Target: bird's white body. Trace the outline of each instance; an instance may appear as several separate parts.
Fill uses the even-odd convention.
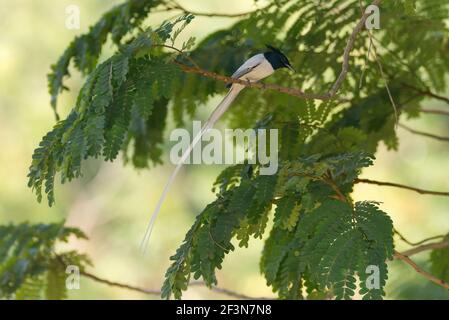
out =
[[[154,224],[163,202],[168,193],[170,187],[179,171],[195,146],[206,132],[214,126],[214,125],[226,111],[230,106],[241,90],[243,90],[245,86],[237,83],[232,83],[230,90],[213,112],[198,134],[194,138],[189,147],[184,153],[176,167],[169,178],[167,183],[152,215],[145,234],[141,244],[141,248],[142,252],[145,252]],[[274,73],[274,69],[270,63],[265,57],[264,54],[257,54],[249,59],[237,69],[231,77],[251,82],[256,82],[269,76]]]
[[[234,78],[248,81],[252,82],[256,82],[269,76],[274,73],[274,69],[265,57],[264,54],[258,54],[248,59],[243,65],[238,68],[232,76]]]

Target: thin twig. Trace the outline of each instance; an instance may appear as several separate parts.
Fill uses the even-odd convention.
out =
[[[362,72],[359,81],[359,89],[361,89],[362,88],[365,72],[368,61],[372,47],[372,41],[370,41],[369,44],[368,50],[364,60],[364,63],[362,67]]]
[[[92,280],[106,285],[120,288],[151,295],[161,295],[161,290],[149,289],[123,283],[113,281],[103,278],[91,273],[84,270],[80,270],[81,275]],[[190,283],[190,285],[197,286],[206,286],[212,291],[230,296],[235,298],[247,300],[272,300],[276,298],[264,297],[253,297],[231,290],[214,286],[210,287],[206,285],[203,281],[195,281]],[[67,264],[59,254],[54,253],[58,261],[66,268]]]
[[[80,274],[94,281],[110,286],[116,287],[133,291],[145,294],[156,295],[161,295],[161,290],[148,289],[140,287],[108,280],[95,275],[91,273],[85,271],[81,271]],[[238,299],[249,300],[271,300],[276,298],[262,297],[254,297],[250,296],[231,290],[223,288],[217,287],[209,287],[210,290],[219,293],[233,297]],[[190,286],[207,286],[204,282],[200,281],[197,281],[190,283]]]
[[[400,127],[414,134],[423,136],[441,141],[449,142],[449,137],[441,136],[425,132],[419,131],[402,124],[399,124]]]
[[[439,242],[435,242],[422,245],[416,247],[403,252],[402,253],[403,255],[410,256],[414,255],[427,250],[440,249],[449,247],[449,239],[444,240]]]
[[[367,58],[368,60],[371,52],[373,53],[374,60],[376,61],[382,80],[383,78],[385,88],[387,92],[388,96],[393,108],[395,117],[395,125],[399,124],[398,123],[398,109],[392,95],[388,82],[387,78],[384,73],[382,63],[381,64],[379,57],[378,59],[377,48],[375,44],[374,45],[373,36],[371,30],[367,29],[367,31],[369,38],[369,47],[367,55],[366,59]],[[363,12],[362,2],[359,0],[359,4],[361,12],[362,14]],[[362,85],[360,81],[359,86]],[[364,68],[363,71],[364,73]],[[362,75],[363,77],[363,72]]]
[[[345,78],[349,68],[349,61],[350,53],[352,50],[357,35],[362,29],[365,25],[365,23],[370,14],[365,11],[362,16],[355,28],[354,28],[345,48],[343,56],[343,60],[341,73],[332,87],[328,94],[331,97],[335,95],[339,89],[343,82]],[[370,5],[379,5],[381,0],[374,0]]]
[[[449,284],[443,280],[438,278],[431,274],[427,272],[420,267],[412,260],[406,255],[405,255],[396,251],[394,253],[394,258],[400,260],[401,260],[413,267],[415,270],[417,272],[429,280],[442,287],[449,291]]]
[[[372,37],[371,31],[369,30],[368,29],[369,38],[371,45],[373,48],[372,52],[379,69],[380,74],[382,78],[384,81],[384,85],[393,108],[395,117],[395,124],[397,125],[399,120],[398,117],[398,109],[392,95],[390,88],[388,84],[388,81],[383,70],[383,66],[378,58],[377,52],[377,48],[374,43]]]
[[[449,116],[449,111],[434,109],[421,109],[420,113],[421,112],[423,113],[436,114]]]
[[[181,55],[185,57],[194,67],[200,69],[199,65],[195,62],[195,60],[190,57],[187,53],[173,46],[168,45],[164,44],[153,44],[153,46],[158,47],[162,47],[170,49],[177,52]],[[181,64],[182,63],[176,62],[174,63],[179,64]]]
[[[327,185],[331,187],[336,194],[336,198],[341,201],[344,202],[350,203],[347,198],[337,185],[334,180],[330,171],[328,171],[320,180],[327,184]]]
[[[97,276],[91,273],[85,271],[81,271],[80,274],[97,282],[102,283],[106,285],[116,287],[146,294],[150,294],[159,295],[161,294],[160,290],[157,290],[147,289],[131,285],[108,280]]]
[[[246,300],[272,300],[277,299],[274,297],[254,297],[239,293],[232,290],[229,290],[224,288],[214,287],[209,288],[213,291],[231,296],[239,299]],[[202,281],[194,281],[190,283],[189,282],[189,286],[208,286]]]
[[[431,191],[413,187],[396,183],[378,181],[369,179],[363,179],[357,178],[359,179],[355,179],[354,183],[364,183],[377,185],[382,186],[388,186],[401,188],[417,192],[421,194],[428,194],[442,196],[449,196],[449,192]]]
[[[426,238],[417,242],[412,242],[410,241],[402,235],[399,231],[395,229],[394,232],[394,233],[398,235],[401,240],[408,244],[412,246],[418,246],[424,243],[432,240],[444,238],[446,236],[442,235],[432,236],[433,237]]]

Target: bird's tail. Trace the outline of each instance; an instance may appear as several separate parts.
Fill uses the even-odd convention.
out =
[[[171,185],[174,181],[183,164],[189,156],[195,146],[201,139],[204,134],[213,127],[216,122],[217,122],[230,106],[239,93],[245,86],[238,84],[234,84],[226,95],[213,112],[198,134],[194,138],[189,146],[185,151],[176,167],[170,176],[156,205],[146,229],[144,237],[141,242],[140,249],[143,254],[145,253],[156,219],[163,203],[167,195]]]

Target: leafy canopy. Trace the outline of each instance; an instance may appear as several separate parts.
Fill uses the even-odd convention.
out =
[[[305,100],[271,90],[247,89],[228,112],[229,125],[233,127],[280,129],[280,170],[273,176],[259,176],[259,165],[240,164],[224,169],[214,186],[218,197],[201,212],[174,256],[163,286],[163,296],[180,298],[190,279],[202,277],[208,285],[216,284],[216,270],[221,268],[224,257],[237,246],[247,246],[251,237],[261,238],[269,232],[261,258],[261,273],[282,299],[329,295],[338,298],[353,298],[357,287],[364,298],[381,298],[387,275],[386,261],[393,256],[393,227],[391,221],[375,202],[352,200],[351,195],[355,181],[363,168],[373,164],[375,151],[382,142],[394,150],[399,144],[395,130],[395,115],[384,84],[386,80],[401,116],[418,117],[425,97],[418,90],[442,91],[446,86],[449,61],[448,31],[444,19],[448,17],[449,5],[445,0],[381,1],[381,30],[373,30],[373,46],[365,29],[355,39],[347,75],[339,92],[339,99],[325,101]],[[241,17],[228,28],[213,32],[196,44],[193,37],[179,45],[176,38],[194,18],[186,13],[157,27],[150,26],[152,9],[171,6],[163,0],[128,0],[104,14],[89,32],[76,38],[53,67],[48,77],[52,105],[55,110],[59,93],[66,89],[64,83],[71,63],[87,77],[72,111],[44,137],[35,151],[29,173],[29,184],[40,201],[45,193],[51,206],[54,202],[54,180],[58,173],[64,183],[82,175],[82,161],[93,156],[113,161],[121,151],[125,159],[138,168],[160,163],[167,112],[171,108],[176,123],[181,126],[186,116],[193,117],[197,109],[215,95],[224,93],[224,85],[216,80],[183,71],[179,64],[191,65],[193,59],[202,69],[229,76],[249,55],[261,51],[266,42],[282,49],[299,72],[293,75],[279,71],[266,81],[308,92],[327,92],[341,71],[342,56],[350,34],[361,15],[360,10],[371,2],[355,0],[273,0],[265,7]],[[378,288],[367,287],[366,267],[376,265],[380,272]],[[109,37],[117,48],[114,54],[103,61],[98,61],[101,51]],[[384,71],[382,75],[373,56],[374,49]]]

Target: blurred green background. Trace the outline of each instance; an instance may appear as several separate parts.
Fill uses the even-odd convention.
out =
[[[84,32],[108,9],[121,1],[83,0],[0,0],[0,201],[0,224],[24,222],[54,222],[66,219],[67,225],[78,227],[86,232],[90,241],[70,241],[70,247],[87,253],[94,262],[93,273],[108,279],[151,289],[160,289],[171,256],[182,241],[196,214],[214,198],[211,188],[214,179],[224,166],[193,165],[185,167],[171,191],[155,227],[147,255],[143,258],[137,250],[148,219],[172,168],[170,164],[140,171],[124,165],[120,160],[113,163],[89,161],[84,164],[84,178],[56,188],[56,205],[50,209],[45,202],[39,205],[27,185],[26,176],[32,153],[42,137],[55,122],[49,102],[46,79],[50,64],[54,63],[73,37]],[[412,185],[426,189],[447,191],[449,187],[449,144],[414,135],[399,128],[400,147],[396,153],[380,147],[375,165],[364,172],[363,177]],[[449,232],[449,198],[423,195],[399,189],[358,184],[353,195],[355,199],[381,201],[383,210],[389,213],[398,229],[412,241]],[[274,296],[259,272],[259,257],[264,242],[252,240],[249,249],[238,249],[227,257],[222,270],[218,272],[219,286],[254,296]],[[400,262],[392,262],[387,289],[387,298],[449,298],[449,294],[416,273],[411,267]],[[104,285],[82,278],[80,290],[69,291],[69,299],[139,299],[158,298]],[[182,4],[188,9],[206,12],[239,12],[255,9],[252,1],[182,0]],[[449,118],[444,116],[424,115],[419,119],[401,121],[415,129],[449,136]],[[236,19],[199,17],[186,29],[185,36],[195,36],[200,39],[210,32],[231,25]],[[83,79],[74,71],[68,84],[72,91],[63,94],[59,102],[60,113],[64,117],[73,105]],[[66,9],[68,5],[78,5],[81,11],[81,29],[71,31],[65,27]],[[185,292],[184,299],[228,298],[221,294],[196,286]],[[146,23],[155,26],[173,14],[154,13]],[[196,119],[205,119],[218,98],[201,107]],[[428,252],[413,257],[421,266],[428,267]],[[428,100],[427,108],[449,108],[441,102]],[[408,246],[398,240],[396,249],[405,250]],[[113,48],[108,44],[103,56],[108,56]],[[164,159],[168,159],[169,147],[167,143]],[[170,124],[166,135],[174,127]],[[301,73],[301,66],[294,67]]]

